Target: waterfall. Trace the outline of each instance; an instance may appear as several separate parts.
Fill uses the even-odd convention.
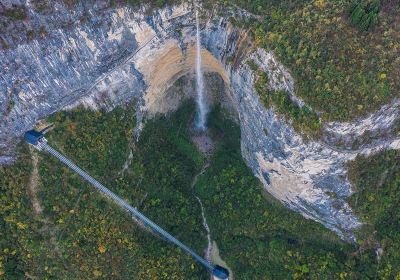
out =
[[[203,131],[206,129],[207,107],[206,101],[204,95],[204,81],[202,69],[201,45],[200,28],[198,10],[196,8],[196,77],[197,109],[198,110],[197,115],[196,126],[199,130]]]

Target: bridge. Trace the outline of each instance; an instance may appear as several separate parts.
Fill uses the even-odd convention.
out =
[[[229,278],[229,273],[227,269],[218,265],[213,265],[200,256],[190,248],[160,227],[135,208],[130,205],[121,198],[96,180],[70,160],[47,144],[47,140],[41,131],[31,130],[25,133],[24,138],[26,142],[41,151],[48,152],[74,171],[86,180],[105,196],[113,201],[122,208],[128,212],[150,229],[157,233],[168,241],[177,246],[192,256],[195,260],[201,264],[217,279],[225,280]]]

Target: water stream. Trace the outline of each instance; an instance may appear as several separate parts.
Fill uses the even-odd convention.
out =
[[[210,263],[212,263],[211,256],[212,247],[212,243],[210,229],[207,223],[204,207],[201,200],[198,196],[195,196],[199,203],[201,208],[203,222],[203,226],[205,229],[207,233],[207,237],[208,243],[205,255],[206,260]]]
[[[205,210],[204,206],[200,197],[196,195],[195,190],[195,186],[197,182],[199,177],[206,171],[210,164],[208,158],[201,170],[194,178],[192,182],[192,186],[193,194],[196,199],[201,207],[201,213],[203,222],[203,226],[206,231],[207,235],[207,247],[205,250],[205,258],[209,263],[221,265],[229,270],[230,275],[228,279],[233,280],[233,275],[232,271],[222,259],[220,256],[218,248],[216,241],[212,241],[211,231],[206,218]],[[211,275],[210,280],[217,280],[219,279]]]
[[[205,258],[209,263],[221,265],[229,270],[230,275],[228,279],[233,280],[232,271],[227,265],[220,257],[219,252],[216,241],[212,241],[211,231],[206,218],[206,210],[200,197],[196,193],[195,187],[198,181],[199,177],[203,175],[207,170],[209,168],[212,155],[214,151],[215,144],[209,134],[209,132],[206,128],[204,131],[192,131],[191,137],[193,142],[201,153],[205,156],[205,162],[199,173],[194,176],[191,186],[193,194],[196,199],[200,205],[203,224],[203,226],[207,234],[207,246],[205,250]],[[219,280],[211,275],[211,280]]]
[[[191,185],[193,192],[193,194],[197,201],[198,201],[201,208],[201,213],[203,221],[203,226],[207,233],[207,240],[208,242],[207,247],[205,253],[205,259],[210,263],[212,263],[211,257],[212,247],[212,242],[210,229],[207,222],[205,214],[205,209],[201,200],[199,196],[197,196],[194,189],[199,177],[206,171],[209,166],[209,162],[206,162],[199,173],[195,175]]]

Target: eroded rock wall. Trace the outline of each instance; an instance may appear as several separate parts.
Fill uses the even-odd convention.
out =
[[[137,118],[141,124],[144,115],[165,111],[163,97],[169,87],[179,78],[193,71],[195,30],[193,13],[190,5],[184,4],[166,8],[147,16],[142,12],[126,7],[106,10],[97,15],[92,11],[86,11],[93,16],[88,22],[67,28],[52,29],[52,36],[47,39],[32,42],[1,51],[0,62],[3,66],[0,81],[0,91],[7,93],[0,96],[1,107],[0,144],[10,150],[13,143],[39,120],[57,111],[81,105],[94,109],[103,108],[109,109],[133,99],[137,100]],[[292,209],[320,222],[346,239],[354,239],[352,231],[359,227],[360,223],[346,202],[346,198],[352,194],[351,186],[347,178],[346,163],[360,153],[370,153],[389,148],[399,148],[399,138],[394,137],[355,151],[343,150],[325,141],[306,141],[294,131],[290,123],[282,119],[272,108],[267,110],[263,105],[253,86],[256,76],[247,63],[250,58],[269,74],[271,89],[287,89],[295,102],[302,106],[303,101],[294,95],[294,83],[289,71],[278,62],[272,53],[252,48],[245,31],[233,27],[226,18],[210,15],[203,21],[202,30],[203,60],[205,71],[218,73],[228,86],[233,107],[236,111],[241,128],[242,153],[248,165],[261,180],[266,190]],[[329,124],[327,130],[339,127],[338,133],[347,134],[346,126],[353,132],[358,129],[350,124]],[[3,162],[10,159],[8,152],[3,150]],[[376,116],[369,120],[373,123],[381,119]]]

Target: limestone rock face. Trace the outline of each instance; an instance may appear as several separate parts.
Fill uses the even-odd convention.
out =
[[[1,50],[0,57],[1,72],[0,87],[0,163],[10,162],[13,157],[13,146],[22,134],[40,120],[57,111],[69,109],[79,105],[94,109],[104,108],[109,110],[130,100],[137,100],[137,118],[141,124],[144,116],[166,111],[164,95],[169,87],[180,77],[193,72],[195,61],[195,25],[192,7],[188,3],[159,10],[147,15],[142,11],[135,11],[128,7],[85,10],[86,20],[82,22],[81,17],[84,11],[64,9],[62,5],[57,6],[59,13],[55,15],[38,15],[32,9],[28,9],[31,22],[45,22],[48,30],[48,37],[17,45]],[[242,153],[248,165],[270,193],[290,208],[320,222],[346,239],[354,239],[352,231],[361,225],[344,199],[352,194],[351,186],[347,179],[346,163],[360,153],[369,154],[383,149],[400,148],[400,138],[395,136],[383,140],[379,139],[369,146],[355,150],[337,148],[329,141],[306,141],[294,131],[290,123],[279,117],[273,108],[267,110],[263,105],[253,86],[256,76],[247,63],[250,58],[269,75],[271,89],[288,89],[294,101],[302,107],[305,103],[294,95],[294,83],[289,71],[279,63],[271,52],[252,48],[246,37],[246,32],[233,27],[226,18],[213,15],[204,20],[201,29],[204,72],[216,72],[222,77],[230,92],[230,98],[241,128],[241,145]],[[400,114],[397,101],[389,109],[378,112],[366,120],[359,120],[363,124],[367,122],[376,130],[386,119],[393,119]],[[329,132],[345,135],[357,135],[360,126],[349,123],[331,123],[325,128]],[[54,22],[60,17],[69,19],[72,24],[66,27]]]

